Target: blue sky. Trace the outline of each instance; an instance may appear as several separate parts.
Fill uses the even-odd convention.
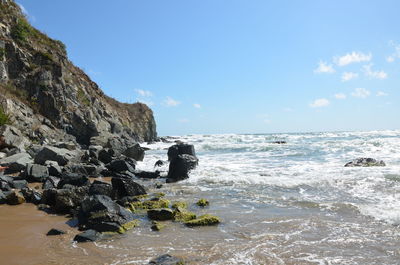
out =
[[[305,1],[267,0],[157,0],[148,1],[124,0],[108,1],[104,0],[66,1],[42,0],[19,0],[18,3],[24,7],[32,24],[52,37],[61,40],[66,44],[70,59],[89,74],[107,94],[125,102],[141,101],[149,104],[155,114],[159,135],[171,135],[201,133],[255,133],[356,130],[400,129],[400,79],[400,34],[399,1],[357,1],[353,0],[339,1],[311,0]]]

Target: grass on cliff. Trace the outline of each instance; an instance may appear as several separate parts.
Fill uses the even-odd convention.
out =
[[[10,124],[10,117],[9,115],[4,112],[6,111],[4,111],[2,106],[0,106],[0,126],[7,124]]]

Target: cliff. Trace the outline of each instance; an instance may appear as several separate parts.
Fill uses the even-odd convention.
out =
[[[0,0],[0,115],[8,115],[7,120],[20,130],[32,141],[41,142],[64,140],[75,140],[82,145],[89,145],[92,137],[101,138],[117,137],[137,141],[152,141],[156,139],[156,126],[152,111],[144,104],[139,103],[131,104],[121,103],[105,95],[95,82],[90,79],[82,70],[75,66],[68,59],[65,46],[62,42],[52,39],[30,25],[15,2],[8,0]]]

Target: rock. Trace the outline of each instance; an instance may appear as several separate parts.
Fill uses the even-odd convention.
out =
[[[60,178],[54,177],[47,177],[42,186],[42,188],[43,190],[48,189],[53,189],[57,188],[59,181],[60,183]]]
[[[64,149],[68,149],[68,150],[72,151],[77,149],[77,145],[73,142],[60,142],[55,144],[55,147]]]
[[[43,182],[49,175],[48,168],[45,166],[37,164],[28,164],[26,168],[26,172],[28,181],[33,182]]]
[[[123,172],[128,171],[134,173],[135,171],[135,165],[125,160],[114,160],[106,166],[110,171],[117,172]]]
[[[161,231],[165,226],[166,225],[156,221],[153,221],[152,224],[151,229],[154,231]]]
[[[67,150],[69,149],[59,148],[50,146],[46,146],[36,155],[35,160],[34,160],[36,164],[39,164],[44,165],[47,160],[55,161],[61,166],[65,166],[69,162],[75,159],[77,159],[77,153],[73,151]]]
[[[55,200],[57,192],[57,189],[45,189],[42,194],[42,198],[40,202],[40,204],[52,206],[56,205],[55,204]]]
[[[382,166],[386,166],[386,164],[381,160],[379,161],[375,159],[371,158],[359,158],[345,164],[345,167],[365,167]]]
[[[174,212],[170,209],[164,208],[160,208],[162,209],[152,209],[147,211],[147,214],[150,219],[153,220],[161,221],[172,220],[174,219]]]
[[[201,199],[197,202],[196,203],[198,206],[203,207],[209,206],[209,201],[203,198],[204,199]]]
[[[76,187],[78,188],[56,190],[55,197],[55,199],[54,210],[59,213],[70,213],[71,211],[72,210],[77,208],[88,195],[88,187]]]
[[[9,167],[5,170],[4,174],[11,174],[18,173],[25,169],[27,164],[29,164],[33,162],[31,156],[27,153],[20,153],[5,158],[1,160],[0,159],[0,164],[1,166],[5,166]]]
[[[184,208],[178,207],[174,209],[174,220],[176,221],[183,222],[187,222],[196,219],[196,214],[193,213]]]
[[[160,177],[160,172],[158,171],[153,172],[149,171],[147,171],[135,170],[134,173],[135,176],[139,178],[144,178],[149,179],[160,178],[161,176]]]
[[[150,200],[140,201],[134,201],[129,204],[131,205],[129,205],[132,211],[136,211],[137,209],[146,210],[152,209],[169,208],[170,202],[170,201],[165,199],[159,198],[154,198]]]
[[[106,148],[105,148],[100,151],[99,150],[98,156],[98,160],[106,164],[110,163],[113,159],[113,157],[115,153],[112,149]]]
[[[156,265],[184,265],[185,263],[183,259],[169,255],[170,254],[164,254],[150,261],[149,264]]]
[[[275,141],[271,143],[278,144],[285,144],[288,142],[284,141]]]
[[[45,165],[48,169],[48,173],[50,176],[54,176],[57,177],[61,175],[62,171],[61,167],[60,167],[56,161],[47,160],[46,162],[45,160]]]
[[[49,230],[46,235],[49,236],[59,235],[66,234],[66,232],[62,230],[56,229],[52,228],[54,229]]]
[[[177,201],[173,203],[171,207],[173,209],[177,209],[178,207],[181,208],[186,209],[188,206],[187,202],[181,201]]]
[[[10,125],[4,125],[0,126],[0,149],[5,148],[16,148],[23,149],[29,142],[22,134],[18,129]]]
[[[6,196],[3,192],[3,191],[0,190],[0,205],[3,204],[5,204],[7,200],[6,201]]]
[[[16,191],[13,191],[7,195],[6,198],[7,203],[11,205],[16,205],[21,204],[25,202],[25,199],[22,194]]]
[[[141,145],[138,144],[136,144],[126,149],[123,153],[124,155],[133,159],[137,161],[143,161],[145,153],[145,149],[139,146]]]
[[[26,201],[34,204],[39,204],[41,201],[42,196],[41,193],[30,188],[23,188],[21,191]]]
[[[26,180],[14,180],[12,183],[12,187],[15,189],[22,189],[28,186],[26,185],[28,184]]]
[[[8,155],[6,153],[0,152],[0,160],[6,157]]]
[[[85,175],[89,175],[87,171],[86,172],[86,167],[82,164],[69,164],[69,165],[65,167],[65,170],[70,173],[73,173]]]
[[[75,241],[79,243],[84,242],[93,242],[98,240],[101,239],[102,236],[101,233],[98,232],[94,230],[90,229],[91,230],[87,230],[79,234],[74,237],[73,241]]]
[[[127,196],[132,196],[145,195],[146,193],[145,188],[141,185],[137,183],[130,179],[114,178],[112,178],[112,186],[116,196],[116,198],[121,198]]]
[[[90,184],[90,182],[87,176],[79,174],[73,173],[63,173],[61,177],[61,179],[57,186],[58,189],[64,188],[62,187],[67,184],[79,187],[85,186],[89,186]]]
[[[89,189],[89,195],[104,195],[110,197],[112,197],[113,190],[112,185],[108,183],[95,180],[91,185]]]
[[[156,162],[154,166],[155,167],[160,167],[164,165],[166,163],[164,161],[160,160],[156,161]]]
[[[219,224],[221,222],[219,218],[218,217],[207,214],[205,215],[203,215],[195,219],[188,221],[185,222],[185,225],[192,227],[195,226],[207,226]]]
[[[137,225],[137,220],[134,219],[134,214],[112,201],[110,197],[102,195],[95,195],[89,197],[82,201],[80,210],[78,216],[79,223],[81,227],[92,229],[101,232],[115,232],[122,233],[131,228]]]
[[[170,162],[169,169],[167,177],[167,181],[168,183],[186,179],[189,178],[189,172],[196,167],[198,163],[198,159],[192,155],[184,154],[183,155],[179,155]]]
[[[168,150],[168,160],[171,161],[178,157],[180,155],[186,154],[189,155],[196,157],[194,146],[189,144],[180,143],[170,147]]]

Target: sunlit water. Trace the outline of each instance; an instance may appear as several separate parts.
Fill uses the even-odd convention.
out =
[[[375,131],[369,132],[312,133],[249,135],[193,135],[176,138],[194,145],[200,162],[187,181],[166,185],[161,189],[171,200],[184,199],[191,203],[190,209],[198,213],[209,213],[219,215],[224,221],[217,227],[188,228],[178,223],[167,223],[167,228],[160,232],[152,232],[148,222],[144,217],[141,226],[119,237],[94,244],[71,244],[72,234],[64,240],[53,241],[46,257],[49,264],[79,264],[83,262],[93,264],[145,264],[153,257],[166,253],[182,256],[192,264],[400,264],[400,131]],[[140,169],[154,170],[154,164],[158,159],[167,160],[166,150],[172,143],[157,143],[147,145],[151,150],[146,152],[145,161],[137,163]],[[365,168],[345,168],[344,164],[358,157],[371,157],[383,160],[388,166]],[[210,200],[211,206],[201,209],[194,205],[195,201],[203,197]],[[273,144],[276,140],[288,142],[286,144]]]

